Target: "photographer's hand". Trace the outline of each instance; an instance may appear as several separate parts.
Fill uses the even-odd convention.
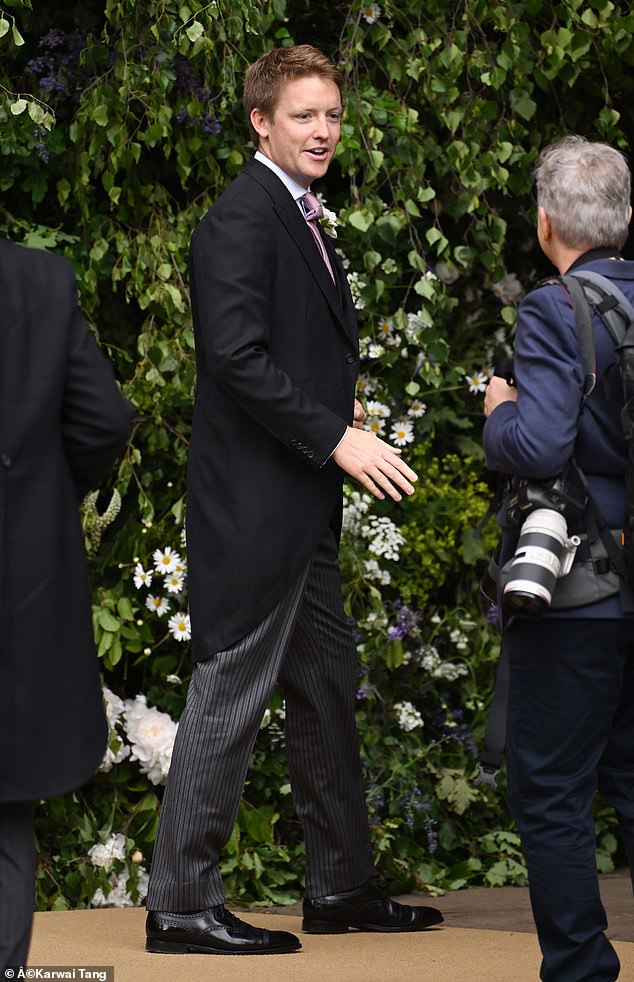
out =
[[[489,382],[485,393],[484,406],[484,414],[488,417],[498,405],[506,401],[517,401],[517,389],[513,386],[509,385],[506,380],[498,376],[493,376]]]

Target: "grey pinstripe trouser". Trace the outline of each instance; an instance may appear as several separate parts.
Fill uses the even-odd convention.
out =
[[[5,967],[24,966],[26,962],[30,940],[35,899],[35,867],[36,863],[34,833],[34,804],[30,802],[0,802],[0,971],[3,975]]]
[[[313,897],[355,888],[372,876],[372,860],[354,714],[357,674],[356,650],[344,616],[335,535],[329,531],[304,574],[272,612],[254,630],[230,648],[196,664],[179,727],[160,818],[151,871],[147,909],[176,911],[201,910],[225,902],[217,858],[233,829],[248,764],[259,726],[277,680],[282,686],[286,702],[286,744],[295,808],[302,823],[306,848],[305,895]]]

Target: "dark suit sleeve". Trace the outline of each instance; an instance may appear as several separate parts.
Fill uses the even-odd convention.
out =
[[[299,322],[292,325],[271,322],[275,297],[281,323],[283,303],[279,292],[301,291],[306,284],[285,278],[279,245],[282,240],[288,250],[296,248],[271,208],[255,208],[240,197],[210,211],[195,233],[191,242],[190,265],[194,318],[198,328],[197,347],[208,371],[221,389],[294,453],[300,455],[309,446],[311,451],[302,458],[318,468],[325,463],[345,432],[346,421],[318,400],[282,369],[272,349],[285,333],[288,345],[301,345],[304,341],[305,324]]]
[[[96,344],[78,307],[73,271],[68,266],[68,310],[72,321],[69,333],[69,342],[62,408],[62,437],[65,453],[78,493],[82,496],[101,482],[126,442],[133,414],[132,408],[122,396],[116,383],[111,365]]]
[[[488,466],[508,474],[538,479],[552,477],[561,472],[571,455],[577,434],[579,412],[583,387],[583,371],[578,352],[572,308],[564,290],[553,284],[534,289],[522,302],[519,309],[514,369],[518,392],[517,402],[502,402],[487,419],[484,430],[484,445]]]

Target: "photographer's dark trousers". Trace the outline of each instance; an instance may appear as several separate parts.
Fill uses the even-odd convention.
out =
[[[528,869],[531,902],[543,957],[541,977],[545,982],[613,982],[619,975],[619,960],[605,933],[606,915],[600,898],[596,865],[596,843],[592,807],[595,791],[617,810],[634,880],[634,620],[547,618],[540,621],[515,620],[506,634],[510,664],[507,751],[509,803],[519,828]]]

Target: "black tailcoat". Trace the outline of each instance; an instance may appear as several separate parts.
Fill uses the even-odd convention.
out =
[[[191,286],[197,362],[197,392],[189,460],[187,526],[189,581],[194,641],[193,659],[204,659],[237,641],[263,619],[302,571],[329,525],[339,534],[343,472],[328,458],[352,420],[358,361],[357,329],[353,305],[345,275],[329,238],[324,238],[338,283],[333,282],[300,211],[286,187],[270,169],[256,160],[252,160],[205,216],[193,235],[191,250]]]
[[[91,619],[88,573],[78,509],[80,497],[102,480],[126,440],[132,411],[119,392],[110,365],[96,345],[79,310],[72,266],[63,258],[0,240],[0,801],[38,800],[66,792],[84,782],[98,767],[105,748],[106,730]]]

